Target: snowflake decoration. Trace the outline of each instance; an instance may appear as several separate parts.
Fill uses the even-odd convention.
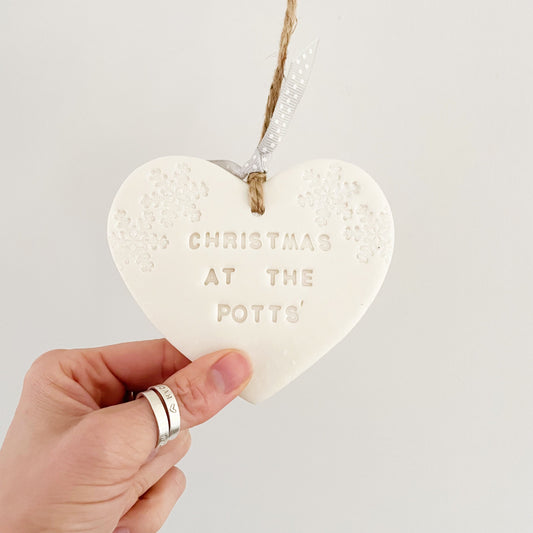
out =
[[[392,242],[391,233],[392,225],[390,215],[383,211],[377,214],[371,211],[367,205],[360,205],[356,210],[356,215],[359,221],[356,225],[346,227],[343,235],[345,239],[354,241],[357,245],[356,252],[356,258],[363,263],[367,263],[371,257],[378,255],[386,259],[390,258],[392,247]]]
[[[169,243],[168,238],[164,235],[159,235],[153,228],[153,224],[156,219],[152,212],[148,211],[143,211],[136,221],[132,221],[125,211],[118,209],[114,215],[115,223],[115,229],[111,236],[111,243],[122,265],[127,265],[131,263],[137,264],[142,272],[147,272],[152,271],[154,267],[154,263],[152,259],[152,252],[159,249],[165,249]]]
[[[190,167],[184,163],[177,165],[172,173],[167,173],[158,168],[152,169],[149,175],[149,180],[153,182],[155,190],[143,196],[141,204],[144,208],[154,210],[157,214],[158,222],[166,228],[172,227],[176,219],[181,216],[187,218],[192,222],[198,222],[201,217],[201,212],[198,207],[198,202],[201,197],[207,197],[209,191],[207,186],[203,181],[199,184],[190,178]]]
[[[361,186],[357,181],[343,178],[341,166],[330,165],[325,173],[320,173],[312,169],[304,171],[302,178],[306,183],[305,190],[297,196],[298,204],[302,207],[309,207],[313,209],[315,216],[314,221],[320,227],[326,226],[332,217],[339,218],[348,224],[341,235],[347,240],[354,241],[356,245],[355,256],[360,263],[368,263],[370,258],[378,255],[388,261],[392,252],[392,221],[389,213],[385,211],[375,213],[365,204],[361,204],[356,200],[361,191]]]
[[[201,198],[208,196],[208,187],[204,182],[198,183],[190,178],[190,167],[184,163],[176,165],[172,172],[167,173],[158,168],[154,168],[148,173],[147,178],[153,188],[140,199],[141,212],[135,221],[124,209],[118,209],[114,215],[114,230],[110,237],[110,243],[122,266],[134,263],[144,272],[150,272],[155,268],[154,252],[165,249],[171,243],[164,230],[172,227],[178,217],[186,218],[191,222],[200,221],[201,215],[198,205]]]
[[[345,221],[350,220],[353,215],[353,200],[360,191],[360,186],[357,181],[344,179],[342,175],[342,167],[330,165],[325,174],[319,173],[312,169],[304,171],[303,179],[307,184],[306,190],[303,194],[299,194],[297,198],[298,204],[302,207],[310,207],[314,209],[315,213],[315,222],[321,227],[326,226],[330,217],[333,215],[340,217]]]

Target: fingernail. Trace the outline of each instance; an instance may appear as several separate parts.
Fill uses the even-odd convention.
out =
[[[219,392],[226,394],[233,391],[239,387],[242,383],[246,382],[251,374],[251,365],[247,357],[240,353],[236,352],[231,352],[218,360],[210,369],[210,377],[215,388]]]
[[[130,533],[130,529],[128,528],[122,527],[118,527],[112,532],[115,533]]]

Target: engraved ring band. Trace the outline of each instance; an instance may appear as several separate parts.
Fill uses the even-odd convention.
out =
[[[170,423],[166,408],[162,398],[156,391],[148,389],[148,390],[141,392],[136,395],[136,399],[143,397],[148,401],[155,417],[158,430],[158,437],[156,447],[162,446],[166,444],[170,437]]]
[[[148,389],[155,391],[160,396],[165,408],[169,425],[169,440],[176,438],[180,430],[180,414],[177,400],[171,389],[165,385],[162,384],[153,386]]]

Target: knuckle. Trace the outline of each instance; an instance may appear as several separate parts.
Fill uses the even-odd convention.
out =
[[[26,373],[25,377],[25,381],[32,382],[37,380],[48,370],[57,362],[60,356],[65,350],[56,349],[45,352],[35,359]]]
[[[65,350],[52,350],[44,353],[34,360],[30,367],[27,371],[23,379],[23,386],[24,394],[32,398],[42,405],[47,395],[48,388],[51,382],[57,381],[58,368],[61,368],[61,356]]]
[[[188,431],[184,430],[183,432],[180,432],[177,438],[166,445],[167,450],[164,450],[163,453],[168,455],[169,458],[172,457],[173,464],[175,464],[182,460],[187,454],[189,452],[191,444],[191,439]]]
[[[186,485],[186,477],[182,470],[174,466],[169,472],[169,476],[171,476],[171,480],[174,488],[175,488],[178,495],[182,494],[185,489]]]
[[[192,440],[190,432],[188,430],[184,430],[183,433],[184,433],[183,438],[183,448],[186,454],[189,451],[191,446]]]
[[[139,471],[133,480],[132,487],[135,497],[138,498],[147,492],[151,486],[149,481],[142,471]]]
[[[190,434],[188,430],[181,431],[176,440],[176,453],[180,460],[189,452],[191,445],[191,438]]]
[[[175,378],[174,385],[174,389],[181,403],[180,407],[182,411],[182,416],[185,414],[190,421],[203,421],[210,417],[212,409],[209,394],[198,380],[192,379],[184,373],[182,374],[178,373]]]

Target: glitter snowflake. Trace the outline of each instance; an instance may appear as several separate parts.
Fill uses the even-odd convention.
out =
[[[169,242],[166,235],[161,235],[154,231],[153,225],[156,219],[153,213],[149,211],[143,211],[135,222],[127,215],[126,211],[118,209],[114,214],[115,224],[115,230],[111,235],[111,244],[122,265],[127,265],[131,263],[138,265],[141,271],[148,272],[153,270],[154,264],[152,255],[154,251],[167,248]]]
[[[197,205],[200,198],[208,196],[208,186],[203,181],[199,184],[190,178],[190,167],[183,162],[176,167],[172,173],[167,173],[158,168],[152,169],[149,175],[149,179],[154,185],[154,190],[144,195],[141,201],[142,206],[155,212],[159,223],[166,228],[171,228],[178,217],[184,217],[193,222],[199,221],[201,217],[201,212]]]
[[[386,259],[390,258],[392,250],[392,224],[390,215],[383,211],[377,214],[371,211],[367,205],[360,205],[355,212],[357,220],[356,225],[346,227],[344,231],[344,237],[348,240],[353,240],[356,244],[356,257],[360,262],[367,263],[371,257],[378,255]]]
[[[303,207],[310,207],[314,209],[315,213],[315,222],[321,227],[326,226],[331,216],[334,215],[341,218],[345,221],[350,220],[353,215],[353,200],[360,191],[360,186],[357,181],[343,178],[341,167],[330,165],[325,174],[317,172],[312,169],[306,170],[303,175],[303,179],[306,183],[306,190],[297,197],[298,204]]]

